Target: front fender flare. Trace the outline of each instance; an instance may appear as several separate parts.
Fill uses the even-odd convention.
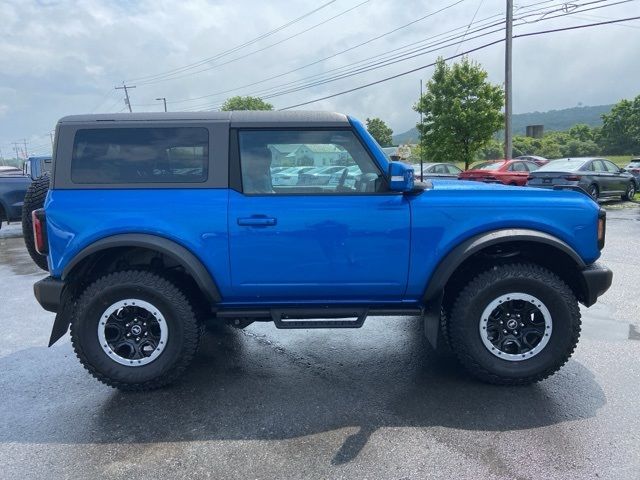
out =
[[[528,229],[500,229],[476,235],[464,241],[451,250],[440,262],[434,271],[425,289],[422,299],[423,304],[427,306],[424,317],[425,331],[427,338],[434,348],[437,346],[441,312],[441,305],[444,289],[450,277],[463,262],[479,251],[490,246],[508,242],[531,242],[549,245],[561,251],[573,260],[580,271],[587,266],[580,256],[572,247],[562,240],[554,236],[544,232]]]

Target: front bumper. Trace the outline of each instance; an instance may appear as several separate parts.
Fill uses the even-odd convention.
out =
[[[63,281],[50,276],[39,281],[34,284],[34,294],[37,300],[44,309],[51,312],[58,312],[60,307],[62,294],[64,283]]]
[[[596,303],[598,297],[607,291],[610,287],[612,283],[613,273],[611,270],[598,263],[595,263],[588,266],[580,272],[584,286],[585,298],[582,300],[585,306],[589,307]]]

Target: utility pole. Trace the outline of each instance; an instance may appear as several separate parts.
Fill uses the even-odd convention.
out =
[[[54,139],[53,132],[50,131],[49,133],[51,141],[51,145],[53,149],[54,143]]]
[[[504,155],[507,160],[512,158],[513,145],[512,130],[512,41],[513,37],[512,33],[513,21],[513,0],[506,0],[506,28],[505,51],[505,132]]]
[[[167,112],[167,105],[166,98],[164,97],[160,97],[155,99],[158,101],[162,100],[164,104],[164,111]]]
[[[420,145],[420,181],[423,181],[423,160],[424,154],[422,147],[422,145]],[[423,81],[424,80],[420,79],[420,101],[422,100],[423,92]],[[423,114],[421,109],[420,111],[420,123],[422,126],[423,120]]]
[[[24,150],[25,159],[28,158],[27,144],[27,140],[23,138]]]
[[[18,142],[12,142],[13,146],[14,146],[14,150],[16,154],[16,159],[20,160],[20,156],[18,146]]]
[[[125,104],[128,108],[130,113],[132,113],[132,109],[128,92],[128,89],[132,89],[137,87],[135,86],[127,86],[123,80],[121,87],[113,87],[117,90],[124,90],[125,94]]]

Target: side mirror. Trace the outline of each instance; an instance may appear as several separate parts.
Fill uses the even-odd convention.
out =
[[[390,185],[389,183],[390,190],[400,192],[411,192],[414,188],[414,170],[409,166],[400,162],[391,162],[389,165],[389,175]]]
[[[622,173],[626,173],[627,171],[627,169],[625,168],[620,168],[619,172]]]

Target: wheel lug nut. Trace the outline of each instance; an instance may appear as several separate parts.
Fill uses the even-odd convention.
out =
[[[148,332],[146,332],[145,331],[144,336],[148,336]]]
[[[500,322],[499,320],[499,324],[501,325],[505,323],[501,320]]]
[[[514,330],[514,334],[517,335],[518,335],[518,331],[516,330]]]
[[[140,341],[140,337],[138,337],[137,336],[136,341]]]
[[[131,334],[129,333],[126,334],[127,337],[131,337]]]
[[[506,329],[504,329],[503,332],[505,334],[507,334],[508,333]]]
[[[524,327],[524,323],[520,323],[520,326],[523,327]]]

